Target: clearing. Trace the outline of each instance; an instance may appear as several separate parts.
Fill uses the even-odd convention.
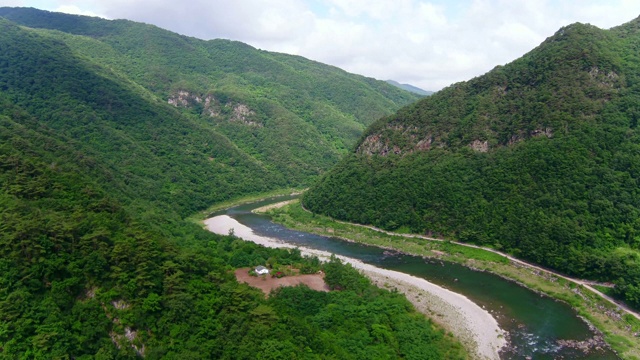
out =
[[[295,275],[285,276],[281,278],[272,277],[271,275],[253,276],[249,275],[250,268],[240,268],[235,271],[236,279],[240,282],[246,283],[251,286],[262,290],[267,296],[274,289],[281,286],[295,286],[300,284],[304,284],[314,290],[328,292],[329,288],[324,281],[324,274],[315,274]]]

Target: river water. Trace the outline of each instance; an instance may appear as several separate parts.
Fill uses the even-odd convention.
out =
[[[592,349],[588,354],[575,348],[559,345],[560,340],[587,341],[596,335],[583,320],[578,317],[576,312],[566,304],[538,294],[510,281],[489,273],[471,270],[458,264],[408,255],[390,255],[381,248],[348,242],[338,239],[288,229],[278,224],[271,222],[268,216],[250,213],[255,208],[293,198],[289,196],[268,199],[259,202],[237,206],[211,215],[213,216],[226,214],[252,229],[258,235],[275,238],[298,246],[321,250],[357,259],[378,267],[402,272],[422,278],[453,291],[464,295],[493,314],[501,326],[509,335],[510,345],[501,354],[502,359],[592,359],[619,359],[612,351]]]

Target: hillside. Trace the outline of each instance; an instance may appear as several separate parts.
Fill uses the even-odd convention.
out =
[[[640,115],[640,67],[637,50],[640,39],[640,18],[611,30],[602,30],[589,25],[575,24],[563,28],[520,59],[466,82],[458,83],[376,122],[361,137],[356,150],[342,161],[305,194],[303,201],[309,209],[341,219],[397,230],[429,234],[501,249],[517,256],[572,275],[615,282],[617,291],[631,303],[640,306],[640,197],[638,190],[640,159],[638,123]]]
[[[266,75],[253,74],[246,68],[237,73],[254,78],[255,84],[221,68],[210,70],[221,80],[219,84],[194,71],[199,55],[178,62],[190,45],[199,52],[212,45],[229,47],[212,51],[221,56],[232,56],[235,49],[245,49],[250,55],[263,53],[239,43],[191,40],[150,26],[124,21],[109,21],[23,9],[2,9],[1,13],[57,30],[29,28],[0,17],[0,358],[155,359],[213,358],[218,359],[280,358],[301,359],[340,358],[350,359],[385,358],[466,358],[461,345],[414,310],[400,295],[375,288],[354,269],[333,262],[323,267],[331,286],[344,289],[323,294],[304,287],[283,289],[266,299],[261,291],[237,282],[232,270],[267,263],[292,266],[306,272],[317,272],[321,266],[316,259],[304,258],[296,251],[266,249],[230,236],[215,236],[183,218],[220,200],[310,181],[342,151],[339,146],[323,147],[328,142],[311,121],[302,120],[289,103],[330,110],[351,119],[367,118],[369,110],[346,100],[342,104],[311,95],[289,83],[277,90],[278,78],[259,88]],[[256,148],[225,133],[237,125],[251,126],[245,106],[266,121],[260,129],[306,135],[276,160]],[[391,89],[375,81],[353,76],[303,59],[264,53],[264,57],[299,63],[297,80],[325,70],[360,90],[364,102],[381,96],[375,89]],[[208,85],[202,96],[213,94],[222,114],[215,119],[201,113],[216,108],[192,97],[196,80]],[[305,148],[326,156],[306,169],[295,166],[294,160],[302,162]],[[305,95],[303,99],[280,97],[286,90]],[[253,102],[254,91],[264,91],[268,100]],[[258,111],[260,103],[281,118]],[[191,93],[182,107],[181,92]],[[256,67],[269,59],[254,58]],[[213,64],[203,55],[204,68]],[[151,47],[138,54],[140,44]],[[289,138],[277,144],[294,144]],[[256,130],[256,137],[268,135]]]
[[[123,20],[114,21],[21,8],[0,8],[0,16],[21,25],[40,30],[35,33],[64,45],[72,56],[96,67],[104,77],[126,81],[155,101],[170,104],[183,116],[205,131],[214,132],[234,144],[244,155],[270,172],[277,181],[277,186],[294,186],[305,185],[336,163],[340,156],[350,150],[365,127],[380,117],[390,114],[401,106],[417,100],[418,96],[376,80],[347,73],[339,69],[299,57],[258,50],[239,42],[224,40],[205,41],[178,35],[154,26]]]
[[[406,299],[397,294],[375,288],[355,270],[334,262],[324,268],[330,286],[343,288],[340,292],[323,293],[300,287],[282,289],[266,299],[261,291],[237,282],[232,270],[237,267],[254,266],[269,261],[285,266],[290,265],[312,273],[320,270],[317,260],[302,258],[299,252],[268,249],[228,236],[216,236],[195,225],[167,220],[158,231],[135,211],[129,210],[100,185],[106,178],[96,176],[94,159],[74,149],[74,142],[41,125],[37,131],[28,128],[37,121],[9,104],[10,115],[0,114],[0,325],[0,358],[17,358],[181,359],[190,358],[233,359],[275,358],[302,359],[338,358],[349,359],[397,358],[424,359],[424,353],[439,358],[465,359],[461,346],[412,309]],[[161,221],[169,213],[149,207]]]

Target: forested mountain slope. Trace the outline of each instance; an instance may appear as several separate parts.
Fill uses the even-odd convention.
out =
[[[36,120],[26,125],[36,131],[40,128],[49,128],[57,134],[68,138],[67,142],[83,157],[92,158],[91,170],[97,172],[96,176],[105,180],[105,187],[130,204],[145,208],[148,203],[171,207],[171,211],[183,216],[209,205],[216,200],[240,193],[266,189],[270,181],[277,183],[276,175],[232,144],[228,139],[182,115],[174,107],[162,103],[134,84],[75,56],[65,44],[49,37],[43,37],[0,18],[2,52],[0,56],[3,71],[0,75],[0,98],[4,101],[3,111],[10,117],[16,107]],[[252,181],[249,174],[262,178],[261,182]]]
[[[228,75],[229,88],[215,93],[220,119],[203,116],[206,102],[189,97],[181,107],[180,92],[192,91],[188,82],[199,77],[189,69],[190,61],[178,63],[167,56],[128,55],[115,49],[117,44],[135,47],[128,35],[145,33],[154,41],[142,42],[161,52],[176,49],[159,47],[159,42],[211,45],[147,26],[124,21],[114,22],[28,10],[1,9],[3,13],[26,14],[61,31],[27,28],[0,17],[0,358],[74,359],[183,359],[204,358],[227,359],[281,358],[302,359],[339,358],[465,358],[462,347],[416,312],[402,296],[375,288],[354,269],[332,262],[324,267],[330,285],[344,290],[323,294],[304,287],[284,289],[266,299],[261,292],[236,281],[233,271],[238,267],[277,263],[316,273],[320,266],[317,260],[300,257],[300,252],[262,248],[229,236],[216,236],[182,218],[222,199],[307,181],[335,158],[339,148],[322,148],[323,134],[315,138],[327,157],[308,171],[279,161],[294,159],[305,145],[297,145],[280,159],[263,159],[258,146],[252,154],[246,142],[229,138],[221,128],[255,120],[231,118],[252,106],[249,89],[259,89],[255,84],[243,89],[241,76],[218,69],[221,79]],[[304,121],[275,92],[265,103],[276,113],[285,113],[277,124],[300,129],[289,117],[308,125],[309,138],[296,139],[301,144],[313,141],[314,124]],[[111,25],[131,34],[111,38],[113,46],[94,37],[63,33],[77,26],[109,37]],[[380,84],[342,73],[344,81],[362,81],[365,93]],[[355,119],[361,115],[347,101],[337,113]],[[314,68],[311,62],[293,57],[299,64],[301,77]],[[323,101],[304,100],[297,104],[337,107],[325,97]],[[261,54],[241,44],[223,42],[227,46]],[[153,72],[149,66],[167,62],[167,67]],[[271,122],[272,118],[254,108],[252,112]],[[165,81],[188,84],[171,88]],[[164,79],[173,72],[184,75]],[[338,71],[319,64],[317,68]]]
[[[227,236],[216,236],[195,225],[163,218],[172,214],[160,208],[148,207],[157,215],[155,225],[141,219],[141,214],[122,205],[118,196],[103,188],[110,169],[100,168],[97,160],[76,149],[74,141],[43,125],[19,108],[3,102],[0,118],[0,357],[50,359],[66,358],[89,359],[256,359],[312,359],[331,358],[352,359],[395,358],[422,359],[464,359],[465,354],[461,346],[414,311],[403,296],[375,288],[354,269],[334,262],[324,266],[329,285],[343,290],[329,293],[316,292],[304,287],[281,289],[266,299],[261,291],[236,282],[234,267],[253,266],[267,262],[290,265],[308,272],[318,272],[319,261],[300,257],[300,252],[265,248]]]
[[[576,24],[561,29],[535,49],[512,63],[497,67],[485,75],[449,87],[374,123],[362,136],[356,149],[305,194],[303,201],[309,209],[341,219],[393,229],[430,234],[502,249],[523,258],[573,275],[616,282],[618,291],[630,302],[640,307],[640,133],[637,126],[640,116],[640,18],[616,28],[604,30],[588,25]]]
[[[0,8],[0,16],[24,26],[40,29],[37,33],[65,46],[69,55],[91,65],[104,77],[125,81],[157,102],[169,103],[201,129],[223,135],[254,162],[269,171],[278,182],[277,186],[305,185],[313,178],[335,164],[341,155],[351,148],[365,127],[377,119],[419,98],[384,82],[347,73],[339,69],[299,57],[257,50],[245,44],[226,40],[205,41],[180,35],[149,25],[123,20],[114,21],[21,8]]]

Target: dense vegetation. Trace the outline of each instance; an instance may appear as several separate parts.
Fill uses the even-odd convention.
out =
[[[102,77],[127,81],[138,91],[144,89],[155,102],[171,102],[182,115],[197,123],[200,131],[215,132],[222,141],[231,141],[236,148],[275,175],[278,185],[298,186],[306,184],[336,163],[341,155],[350,150],[366,125],[419,97],[383,82],[347,73],[342,70],[295,56],[260,51],[242,43],[225,40],[204,41],[179,35],[156,27],[124,20],[113,21],[20,8],[0,8],[0,16],[27,27],[50,30],[37,32],[66,47],[67,53],[94,67]],[[208,141],[198,141],[196,147],[202,147]]]
[[[260,291],[236,282],[233,269],[272,262],[306,269],[319,267],[317,260],[300,257],[300,252],[262,248],[229,236],[216,236],[182,219],[216,201],[310,180],[305,170],[290,166],[293,175],[247,151],[190,110],[169,105],[150,84],[157,80],[158,89],[168,85],[156,77],[192,63],[187,61],[177,64],[170,58],[157,55],[136,67],[127,68],[124,55],[108,52],[111,45],[96,39],[101,35],[117,42],[117,31],[128,31],[156,39],[165,39],[169,44],[156,50],[172,52],[176,43],[211,45],[144,25],[123,21],[114,22],[27,10],[1,10],[21,14],[45,26],[77,34],[83,31],[95,38],[23,27],[0,18],[0,358],[84,359],[145,358],[183,359],[202,358],[238,359],[401,358],[465,358],[460,345],[413,310],[409,303],[397,294],[375,288],[357,272],[334,261],[324,267],[330,284],[341,291],[318,293],[303,287],[283,289],[266,299]],[[161,61],[172,63],[154,73],[144,66]],[[286,58],[300,63],[300,72],[306,74],[312,65],[304,59]],[[122,35],[120,43],[135,52],[135,41]],[[225,42],[231,55],[235,49],[250,49],[240,44]],[[367,92],[380,85],[373,81],[361,91]],[[273,94],[274,103],[289,101]],[[286,111],[279,103],[273,111]]]
[[[318,267],[318,262],[300,256],[299,252],[264,248],[227,236],[216,236],[188,223],[162,224],[165,233],[152,229],[105,192],[88,174],[87,162],[76,163],[78,153],[52,132],[32,130],[6,116],[1,116],[0,122],[0,284],[0,354],[7,358],[136,358],[142,353],[146,358],[311,359],[331,357],[359,359],[403,357],[417,359],[464,358],[464,351],[423,317],[415,313],[407,301],[397,294],[377,289],[357,272],[334,261],[324,267],[329,285],[342,290],[330,294],[314,292],[304,287],[282,289],[267,299],[257,290],[235,281],[232,268],[275,262],[300,268]]]
[[[363,135],[355,153],[348,156],[304,196],[303,202],[309,209],[338,218],[398,230],[425,233],[493,247],[572,275],[615,282],[617,292],[633,305],[640,306],[640,134],[637,126],[640,113],[640,66],[637,51],[640,40],[640,19],[607,31],[577,23],[562,29],[528,54],[508,65],[496,68],[485,75],[450,87],[373,124]]]

